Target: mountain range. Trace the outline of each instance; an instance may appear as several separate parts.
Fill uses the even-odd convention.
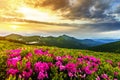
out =
[[[86,49],[90,47],[100,46],[101,45],[112,42],[119,41],[116,39],[117,40],[113,39],[77,39],[73,37],[71,37],[67,35],[63,35],[56,37],[50,36],[46,37],[38,36],[24,36],[17,34],[11,34],[3,37],[6,39],[12,41],[14,41],[30,45],[34,45],[47,46],[54,46],[63,48],[67,48],[80,49]]]
[[[4,37],[7,39],[14,40],[23,42],[27,44],[37,45],[44,46],[55,46],[65,48],[66,48],[81,49],[89,47],[86,45],[81,43],[79,40],[72,37],[66,36],[68,35],[63,35],[58,37],[48,36],[49,37],[35,36],[24,36],[16,34],[11,34]]]

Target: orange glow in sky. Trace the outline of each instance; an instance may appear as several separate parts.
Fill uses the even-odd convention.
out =
[[[13,30],[17,30],[19,27],[20,26],[12,25],[10,26]]]
[[[59,20],[59,17],[51,14],[48,12],[44,12],[44,11],[31,8],[30,7],[22,6],[23,7],[19,7],[17,11],[16,9],[16,11],[23,14],[24,15],[24,19],[37,21],[48,22],[55,22]]]

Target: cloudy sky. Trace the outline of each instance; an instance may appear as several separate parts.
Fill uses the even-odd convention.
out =
[[[78,38],[120,38],[120,0],[0,0],[0,35],[4,35],[12,33],[18,33],[24,35],[32,35],[53,36],[57,36],[65,34]]]

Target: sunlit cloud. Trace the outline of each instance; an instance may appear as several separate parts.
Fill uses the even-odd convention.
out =
[[[15,30],[17,30],[19,27],[20,26],[12,25],[10,27]]]
[[[45,12],[35,9],[23,6],[21,7],[19,7],[17,11],[18,12],[23,14],[24,15],[24,19],[31,20],[39,21],[48,22],[56,22],[57,19],[58,21],[59,17],[56,16],[49,13],[50,12]]]

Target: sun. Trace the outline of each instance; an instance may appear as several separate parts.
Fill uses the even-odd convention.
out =
[[[19,28],[19,26],[13,25],[9,27],[11,27],[14,31],[15,30]]]
[[[47,12],[43,10],[40,10],[39,8],[39,10],[32,8],[24,6],[22,6],[18,8],[19,9],[15,11],[21,13],[24,15],[24,19],[30,20],[41,21],[46,22],[50,22],[59,20],[59,17],[50,13],[49,11]]]

